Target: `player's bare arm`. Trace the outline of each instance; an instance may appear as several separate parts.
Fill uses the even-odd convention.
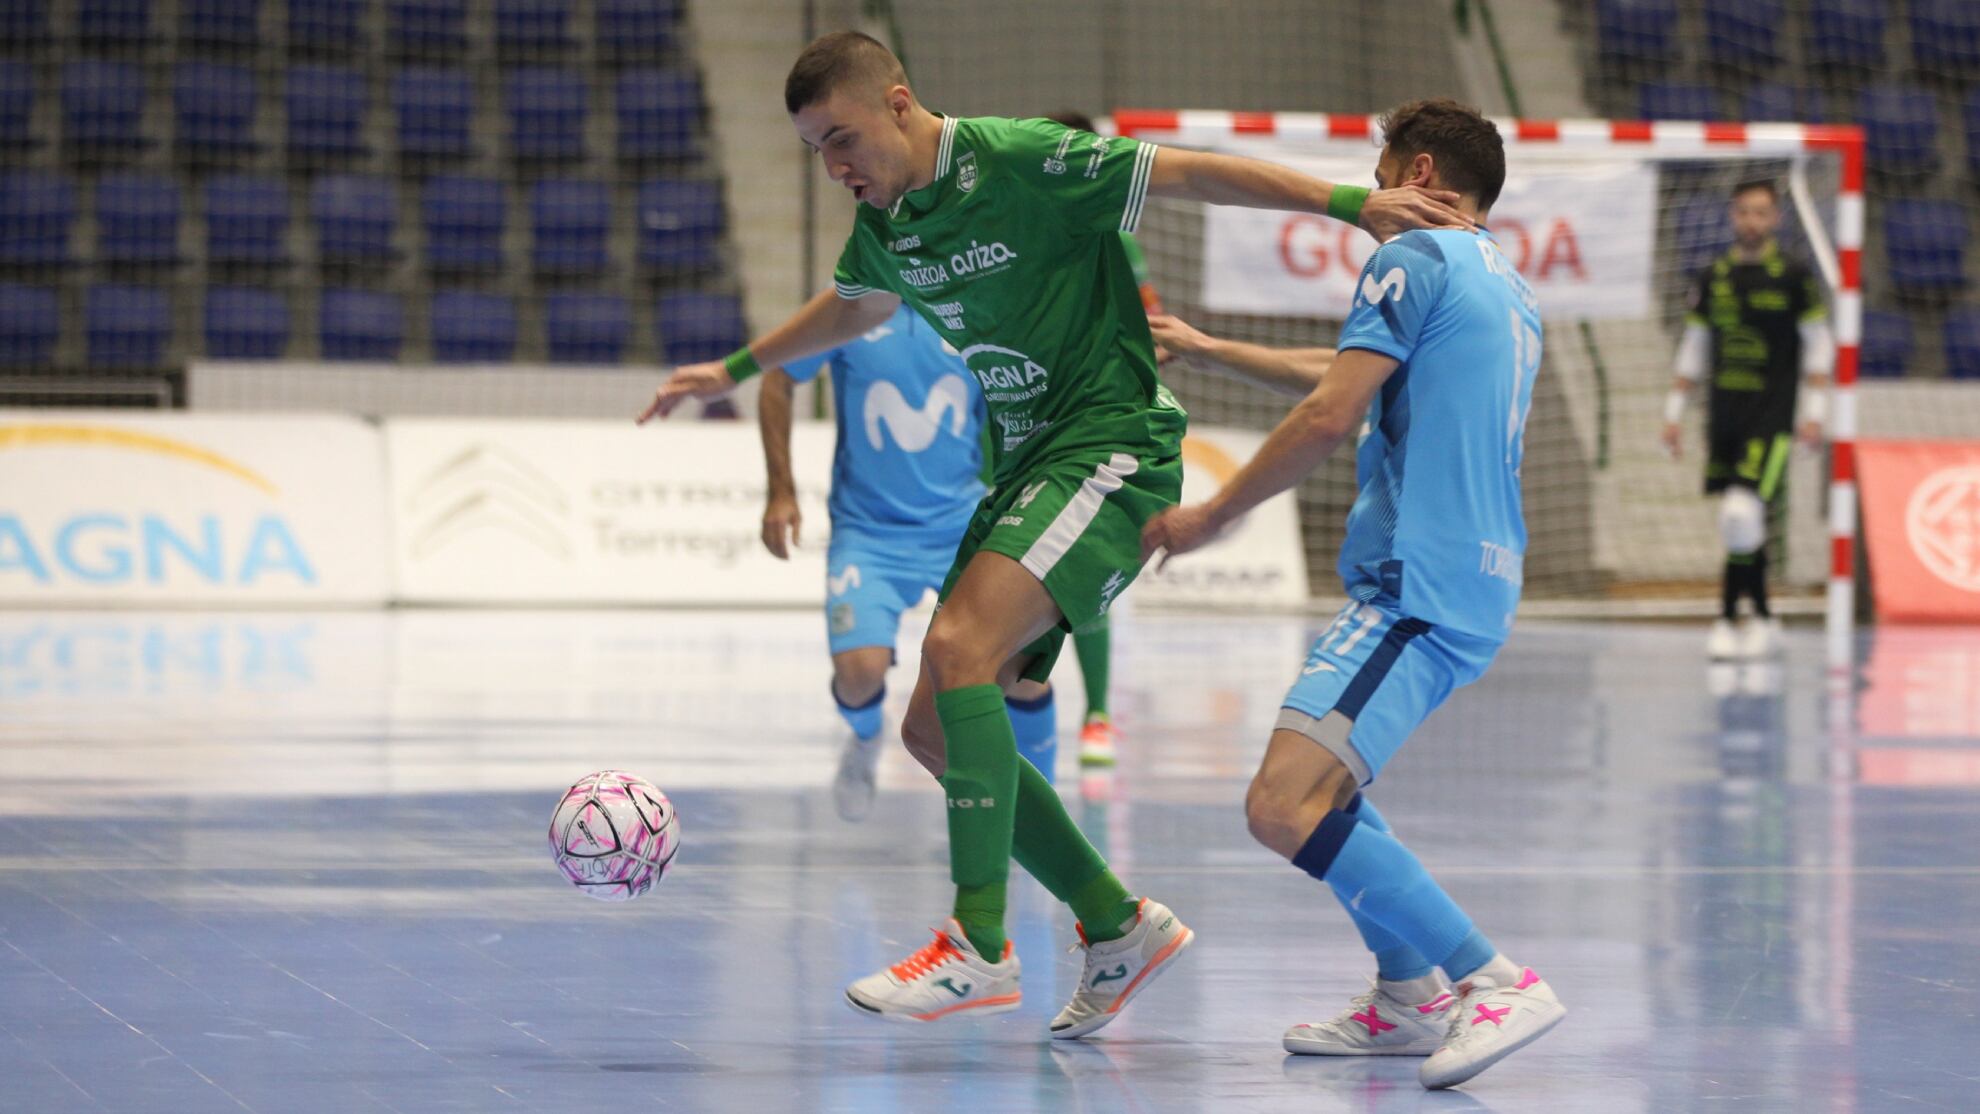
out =
[[[1337,185],[1280,165],[1256,159],[1165,146],[1157,149],[1148,188],[1151,195],[1216,204],[1327,215]],[[1380,241],[1413,229],[1432,228],[1472,229],[1477,223],[1456,208],[1460,195],[1452,191],[1405,185],[1394,189],[1379,189],[1366,196],[1357,222]]]
[[[786,321],[746,347],[760,367],[778,366],[844,344],[886,321],[900,305],[899,296],[879,291],[856,299],[841,298],[834,290],[826,290],[813,297]],[[635,421],[640,425],[655,417],[666,418],[687,399],[719,397],[734,389],[738,382],[721,360],[677,367],[662,383],[652,400]]]
[[[1336,350],[1330,347],[1274,348],[1209,336],[1171,315],[1154,314],[1149,317],[1150,328],[1158,347],[1185,359],[1195,368],[1225,375],[1289,397],[1302,398],[1314,391],[1335,359]]]
[[[1214,498],[1204,503],[1174,507],[1151,520],[1143,531],[1143,560],[1160,548],[1172,557],[1206,545],[1234,520],[1271,497],[1290,488],[1320,464],[1359,428],[1377,391],[1400,364],[1393,358],[1361,348],[1339,353],[1326,377],[1276,428],[1259,451]]]
[[[791,426],[793,382],[783,368],[772,368],[764,375],[758,403],[759,426],[765,458],[767,486],[766,507],[762,522],[762,539],[769,552],[780,559],[788,559],[790,548],[799,544],[801,520],[791,465]]]

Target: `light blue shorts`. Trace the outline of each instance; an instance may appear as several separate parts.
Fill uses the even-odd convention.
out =
[[[895,647],[900,614],[940,588],[955,554],[956,537],[925,543],[903,543],[897,540],[882,540],[835,530],[828,549],[825,609],[830,653],[835,655],[849,650],[878,646]]]
[[[1502,643],[1442,628],[1374,604],[1350,602],[1313,644],[1300,677],[1286,696],[1276,727],[1308,737],[1340,758],[1363,786],[1371,783],[1412,732],[1456,689],[1482,676]]]

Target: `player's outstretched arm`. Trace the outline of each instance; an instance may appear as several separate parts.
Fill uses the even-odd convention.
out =
[[[874,293],[855,299],[840,298],[834,290],[823,291],[811,299],[786,321],[726,360],[677,367],[662,383],[649,404],[635,420],[640,425],[655,417],[665,418],[689,398],[716,398],[734,389],[739,382],[732,361],[754,368],[778,366],[843,344],[886,321],[899,306],[899,296],[888,293]],[[746,379],[750,371],[739,372]]]
[[[1352,220],[1381,241],[1414,229],[1431,228],[1472,229],[1476,223],[1455,208],[1460,195],[1448,190],[1427,190],[1412,186],[1366,193],[1358,188],[1339,186],[1280,165],[1250,158],[1164,146],[1157,149],[1147,189],[1151,195],[1254,208],[1314,213]]]
[[[767,489],[766,507],[762,522],[762,539],[769,552],[780,559],[788,559],[790,547],[799,545],[801,518],[791,465],[791,433],[793,382],[783,368],[772,368],[764,375],[758,403],[759,425],[766,463]]]
[[[1280,423],[1254,457],[1207,503],[1174,507],[1149,521],[1142,534],[1143,560],[1162,548],[1170,558],[1208,544],[1228,525],[1270,497],[1288,489],[1319,465],[1362,424],[1375,394],[1400,363],[1395,358],[1357,347],[1340,353],[1322,382]]]
[[[1195,367],[1219,373],[1289,397],[1304,398],[1316,388],[1336,357],[1336,349],[1319,347],[1278,349],[1208,336],[1172,315],[1150,314],[1149,325],[1158,347],[1188,360]]]

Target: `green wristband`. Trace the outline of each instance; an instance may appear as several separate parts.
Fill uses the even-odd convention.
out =
[[[762,372],[762,368],[748,347],[744,346],[727,356],[723,361],[725,368],[735,382],[739,384]]]
[[[1371,191],[1368,188],[1336,184],[1332,188],[1327,208],[1327,215],[1350,224],[1357,224],[1362,208]]]

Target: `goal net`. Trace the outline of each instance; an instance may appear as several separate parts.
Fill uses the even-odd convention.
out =
[[[1715,605],[1722,557],[1712,504],[1702,498],[1703,406],[1698,396],[1687,414],[1681,459],[1672,460],[1659,439],[1688,286],[1697,273],[1731,245],[1725,205],[1736,183],[1770,177],[1782,187],[1785,251],[1808,260],[1824,276],[1853,378],[1856,259],[1861,211],[1854,129],[1796,125],[1500,121],[1508,146],[1508,180],[1489,225],[1539,295],[1545,324],[1544,360],[1526,433],[1527,597],[1542,610],[1690,614]],[[1324,218],[1154,200],[1143,216],[1140,236],[1154,282],[1169,310],[1210,334],[1271,345],[1332,345],[1374,241],[1364,233]],[[1114,128],[1151,141],[1246,154],[1281,162],[1335,181],[1372,182],[1377,123],[1366,116],[1120,110]],[[1789,606],[1810,609],[1837,567],[1830,526],[1836,451],[1798,447],[1789,466],[1785,525],[1777,541],[1778,578]],[[1352,455],[1342,451],[1300,488],[1304,538],[1316,596],[1333,595],[1332,569],[1355,488]],[[1283,400],[1178,360],[1164,375],[1198,421],[1268,428],[1286,412]],[[1846,441],[1847,406],[1839,405],[1830,432]]]

